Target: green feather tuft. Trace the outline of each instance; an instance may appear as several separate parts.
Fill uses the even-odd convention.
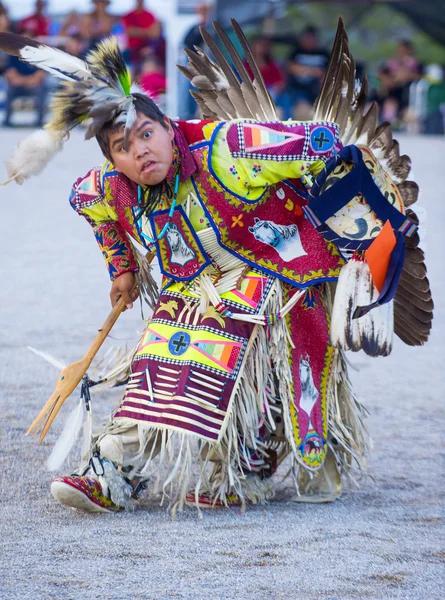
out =
[[[130,72],[128,68],[127,67],[125,73],[119,73],[118,76],[120,82],[125,95],[129,95],[131,91],[131,76]]]

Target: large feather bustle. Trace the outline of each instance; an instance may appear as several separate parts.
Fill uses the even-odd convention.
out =
[[[388,122],[377,126],[377,107],[373,103],[366,112],[367,83],[365,78],[361,85],[357,85],[355,77],[355,63],[349,51],[347,34],[340,18],[329,64],[319,96],[315,103],[315,120],[335,120],[339,125],[340,139],[343,144],[367,145],[397,187],[403,200],[407,216],[415,219],[415,214],[409,209],[417,200],[419,189],[417,183],[408,180],[411,166],[409,156],[401,155],[398,142],[393,139],[391,126]],[[405,239],[407,250],[402,274],[393,304],[393,315],[388,312],[388,317],[394,324],[394,332],[408,345],[421,345],[428,339],[433,315],[433,303],[422,252],[418,246],[420,237],[416,234],[410,238]],[[377,318],[383,312],[380,308],[367,313]]]
[[[238,118],[255,118],[268,121],[277,119],[276,109],[253,57],[246,39],[236,20],[232,20],[233,29],[244,51],[247,61],[251,68],[254,76],[252,81],[246,69],[242,60],[228,36],[217,23],[213,23],[214,27],[222,46],[234,65],[235,71],[230,64],[228,59],[215,40],[201,27],[201,33],[204,40],[214,58],[213,61],[201,48],[195,48],[195,52],[189,50],[185,51],[189,60],[187,67],[177,66],[199,91],[192,90],[192,95],[196,100],[204,118],[222,119],[226,120]]]
[[[31,177],[39,174],[46,166],[50,161],[63,147],[64,140],[60,132],[53,132],[45,129],[41,129],[34,132],[29,136],[20,142],[16,149],[6,164],[9,178],[4,185],[12,181],[22,184]]]

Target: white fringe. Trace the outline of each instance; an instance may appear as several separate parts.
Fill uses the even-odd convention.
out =
[[[293,398],[290,352],[292,345],[285,319],[281,319],[275,325],[264,327],[263,321],[254,328],[228,409],[223,431],[217,444],[210,444],[187,433],[170,430],[166,427],[138,425],[139,439],[139,452],[134,456],[126,458],[122,467],[129,478],[149,479],[154,482],[151,490],[154,495],[162,487],[162,502],[167,501],[174,512],[182,509],[193,482],[193,458],[198,456],[199,472],[194,489],[196,498],[205,491],[216,501],[225,503],[228,496],[236,493],[243,502],[265,502],[273,493],[271,479],[263,480],[258,476],[269,449],[276,451],[281,461],[293,448],[298,465],[299,474],[294,470],[297,490],[302,476],[311,477],[317,472],[304,463],[296,450],[293,438],[290,408]],[[353,395],[347,376],[345,360],[341,351],[336,351],[327,387],[328,452],[333,454],[338,472],[345,475],[350,482],[356,483],[365,468],[364,456],[367,447],[366,434],[362,419],[365,412]],[[211,275],[211,269],[194,281],[188,290],[200,300],[198,311],[195,305],[185,307],[183,317],[187,320],[204,307],[217,304],[222,300]],[[262,313],[289,312],[303,293],[297,290],[285,305],[281,281],[275,279]],[[224,250],[217,255],[232,285],[244,265]],[[263,424],[269,433],[275,429],[273,414],[280,410],[282,404],[285,433],[276,438],[259,439],[259,431]],[[135,425],[133,421],[121,419],[116,423],[111,422],[94,440],[95,448],[106,434],[122,434]],[[199,234],[207,245],[213,243],[214,231],[205,230]],[[330,287],[326,285],[327,313],[331,313]]]

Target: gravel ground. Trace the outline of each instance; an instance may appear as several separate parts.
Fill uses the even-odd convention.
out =
[[[201,520],[195,511],[187,510],[173,521],[167,511],[146,500],[134,513],[111,515],[78,514],[56,504],[49,492],[51,477],[44,464],[75,398],[70,398],[42,446],[23,434],[53,389],[58,371],[25,349],[28,344],[72,362],[82,356],[109,309],[109,282],[89,227],[68,208],[67,200],[72,182],[100,160],[94,143],[86,144],[75,134],[66,149],[40,177],[23,186],[0,187],[0,232],[4,254],[0,291],[1,315],[0,374],[1,431],[0,446],[1,499],[0,597],[6,599],[64,598],[87,599],[171,599],[282,598],[301,599],[444,599],[444,564],[445,552],[443,520],[444,464],[443,408],[445,339],[443,241],[445,177],[433,157],[444,155],[444,139],[402,138],[402,150],[411,155],[422,191],[421,202],[428,215],[426,220],[429,274],[435,296],[436,314],[431,341],[423,348],[410,348],[396,341],[391,358],[370,360],[359,354],[351,357],[361,372],[353,375],[362,400],[370,410],[368,426],[374,441],[369,480],[360,489],[331,505],[295,505],[284,483],[276,501],[264,507],[251,508],[243,515],[238,510],[206,513]],[[135,309],[125,314],[113,331],[113,344],[124,344],[123,339],[135,338],[140,322]],[[2,131],[0,159],[4,159],[27,131]],[[115,392],[95,397],[95,412],[104,416],[118,400]]]

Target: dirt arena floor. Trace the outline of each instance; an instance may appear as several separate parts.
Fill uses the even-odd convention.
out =
[[[58,370],[25,349],[29,344],[72,363],[82,356],[109,310],[109,280],[89,226],[69,208],[68,197],[72,183],[101,160],[95,143],[84,144],[80,135],[75,135],[42,175],[22,186],[0,187],[0,237],[2,249],[0,288],[0,526],[0,598],[5,599],[194,599],[198,600],[257,599],[337,600],[366,599],[440,600],[444,598],[444,491],[445,302],[444,235],[445,213],[444,138],[400,137],[402,151],[411,155],[415,178],[420,185],[427,262],[437,310],[431,340],[425,347],[409,348],[397,340],[390,358],[372,360],[362,355],[349,356],[361,372],[352,375],[361,400],[371,412],[367,424],[375,444],[369,462],[370,477],[361,488],[331,505],[304,505],[293,503],[289,482],[281,482],[275,502],[246,510],[209,511],[199,518],[197,512],[188,508],[173,521],[168,511],[145,499],[134,513],[103,515],[80,514],[57,505],[48,491],[52,476],[44,465],[69,410],[77,401],[77,393],[69,399],[42,446],[23,434],[52,391]],[[126,313],[113,331],[111,345],[135,344],[141,323],[137,309]],[[0,159],[2,163],[27,130],[1,131]],[[94,406],[97,416],[104,417],[118,401],[118,392],[95,395]]]

